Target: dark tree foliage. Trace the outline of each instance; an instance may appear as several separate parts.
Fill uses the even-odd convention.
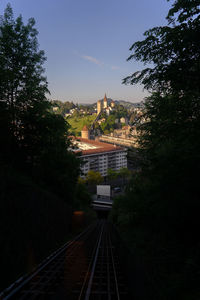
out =
[[[58,109],[57,113],[61,114],[61,115],[65,116],[65,114],[69,112],[71,108],[72,109],[76,107],[74,103],[71,101],[72,102],[67,101],[63,102],[58,100],[53,100],[52,102],[52,106],[57,107],[58,107]]]
[[[130,185],[127,189],[126,203],[123,199],[116,204],[116,210],[119,216],[118,221],[132,226],[137,238],[134,242],[141,252],[145,249],[148,260],[153,262],[157,275],[157,280],[161,280],[162,284],[170,286],[165,292],[165,299],[172,299],[175,292],[178,300],[180,295],[187,295],[189,299],[197,299],[200,278],[197,270],[200,266],[199,258],[196,254],[197,248],[199,252],[199,238],[198,229],[200,225],[199,217],[200,209],[199,199],[200,195],[199,188],[200,158],[199,150],[200,146],[200,6],[200,0],[176,0],[169,11],[167,18],[169,26],[157,27],[144,32],[145,39],[133,44],[129,50],[133,51],[128,60],[134,59],[152,65],[125,78],[123,82],[127,84],[135,84],[140,83],[151,92],[151,96],[146,99],[143,118],[145,121],[136,126],[140,133],[139,138],[141,166],[141,170],[135,174]],[[174,257],[173,263],[169,257]],[[164,248],[166,252],[162,254]],[[156,265],[159,260],[160,264]]]
[[[115,128],[115,121],[116,117],[115,114],[111,114],[110,116],[106,117],[106,118],[105,122],[102,122],[100,126],[102,131],[105,133],[105,132],[109,132],[114,130]]]
[[[9,156],[13,152],[15,147],[19,146],[24,137],[23,129],[24,130],[23,118],[26,113],[30,109],[36,105],[41,107],[43,111],[48,107],[48,104],[45,97],[45,93],[48,92],[46,79],[43,75],[44,70],[43,70],[42,66],[45,60],[44,52],[38,50],[37,33],[36,29],[34,27],[35,22],[34,19],[30,19],[27,25],[24,25],[21,16],[14,20],[11,7],[8,5],[3,16],[1,17],[0,22],[0,88],[1,120],[4,121],[6,115],[7,122],[6,126],[8,132],[4,132],[4,137],[11,136],[11,141],[10,148],[5,151]],[[3,146],[7,146],[4,143]]]
[[[73,192],[79,171],[79,161],[67,150],[70,144],[68,133],[69,126],[62,116],[53,114],[50,102],[47,101],[46,96],[48,92],[47,81],[44,75],[44,70],[43,65],[45,60],[44,51],[39,50],[37,38],[38,33],[34,26],[36,22],[31,18],[25,26],[20,16],[14,20],[12,9],[9,4],[0,20],[0,128],[2,145],[0,151],[2,164],[8,164],[32,177],[36,182],[62,196],[68,197],[68,201],[72,200],[73,196]]]
[[[156,184],[156,193],[164,198],[168,195],[173,198],[183,197],[185,191],[185,197],[186,205],[191,204],[193,199],[195,203],[198,196],[198,186],[196,174],[200,171],[200,159],[198,149],[200,145],[200,74],[199,70],[200,64],[200,20],[199,9],[200,1],[186,1],[176,0],[168,14],[168,26],[152,28],[144,33],[145,37],[144,41],[134,43],[131,49],[135,51],[128,59],[133,59],[139,60],[145,63],[153,63],[154,67],[139,71],[124,79],[124,82],[134,84],[141,82],[148,89],[153,91],[152,95],[146,99],[144,114],[145,122],[140,124],[137,129],[141,132],[139,140],[143,162],[143,174],[148,177],[148,181],[161,182],[163,179],[162,187]],[[191,220],[193,211],[188,216],[188,221]],[[177,214],[180,207],[178,203],[176,208]],[[176,184],[172,184],[173,179]],[[167,189],[167,194],[163,192]],[[169,180],[168,184],[165,183]]]
[[[68,151],[70,144],[68,133],[69,125],[62,116],[53,113],[51,103],[47,101],[46,96],[48,92],[47,81],[44,75],[43,64],[45,60],[44,52],[39,50],[34,20],[30,19],[26,26],[23,22],[21,16],[15,20],[9,4],[0,20],[0,134],[1,140],[0,157],[0,258],[1,272],[4,276],[0,284],[0,289],[5,288],[25,273],[29,272],[48,255],[57,248],[61,246],[68,236],[70,231],[71,215],[79,172],[79,161],[74,154]]]
[[[127,108],[126,108],[122,105],[117,104],[115,105],[115,109],[114,113],[116,118],[127,117],[127,113],[128,114]]]
[[[8,5],[3,16],[0,21],[0,67],[1,65],[0,74],[0,80],[1,84],[0,89],[0,100],[6,102],[11,112],[12,121],[17,123],[18,114],[22,111],[26,110],[34,104],[45,100],[45,93],[48,92],[46,79],[43,75],[44,70],[42,66],[46,58],[44,56],[44,51],[40,51],[38,48],[37,36],[38,32],[34,27],[35,23],[34,19],[29,19],[28,24],[24,25],[21,16],[14,20],[11,7]]]
[[[200,50],[199,43],[200,29],[199,22],[200,24],[199,8],[200,2],[199,0],[193,1],[189,1],[176,1],[168,14],[168,26],[156,27],[146,31],[144,34],[145,38],[143,41],[139,41],[133,44],[130,49],[130,50],[135,52],[129,56],[128,60],[134,59],[146,63],[152,63],[153,67],[148,67],[140,71],[135,71],[132,75],[125,78],[123,82],[128,84],[142,83],[145,87],[151,91],[170,92],[176,92],[180,94],[191,91],[193,92],[199,93],[200,89],[199,81],[200,67]]]

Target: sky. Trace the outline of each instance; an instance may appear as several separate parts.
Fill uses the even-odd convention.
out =
[[[148,95],[141,85],[133,86],[122,84],[122,79],[143,68],[143,66],[140,62],[130,61],[126,60],[131,53],[129,49],[134,42],[143,39],[143,33],[147,30],[155,26],[161,26],[167,24],[165,17],[172,3],[165,0],[9,0],[11,1],[0,0],[0,14],[2,15],[8,2],[11,4],[15,17],[22,15],[25,25],[29,18],[33,17],[36,22],[35,26],[39,32],[38,39],[41,50],[44,50],[47,60],[44,65],[51,95],[47,97],[53,99],[58,99],[62,101],[72,101],[75,103],[93,103],[102,98],[106,92],[107,97],[116,100],[126,100],[132,102],[138,102]]]

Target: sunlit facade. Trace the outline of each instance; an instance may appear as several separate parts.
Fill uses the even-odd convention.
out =
[[[103,176],[107,176],[107,170],[110,168],[117,171],[123,167],[127,167],[127,150],[121,147],[104,143],[97,141],[80,138],[75,143],[78,149],[75,151],[81,151],[81,158],[84,163],[81,168],[83,175],[83,177],[87,174],[89,170],[98,171]]]

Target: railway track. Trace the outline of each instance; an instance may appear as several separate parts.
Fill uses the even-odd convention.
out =
[[[118,300],[131,299],[128,292],[125,281],[124,281],[116,246],[113,242],[112,238],[113,234],[113,226],[104,220],[100,220],[88,228],[74,239],[63,246],[51,255],[30,274],[20,279],[0,294],[0,300],[16,299],[23,300],[32,300],[36,299],[40,300],[62,300],[66,299],[73,300],[94,300],[106,299],[110,300],[114,299]]]

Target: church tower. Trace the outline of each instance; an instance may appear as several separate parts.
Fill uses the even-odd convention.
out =
[[[101,112],[102,104],[101,105],[101,100],[98,100],[97,105],[97,115]]]
[[[108,106],[106,94],[105,94],[103,102],[103,107],[106,109]]]

